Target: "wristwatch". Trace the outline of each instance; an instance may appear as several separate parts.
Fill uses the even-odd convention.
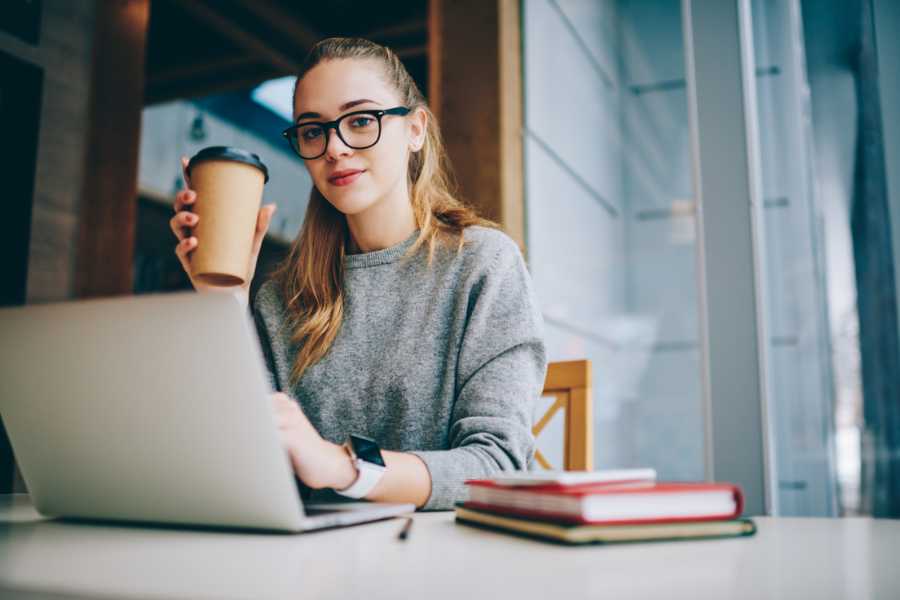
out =
[[[354,482],[347,488],[343,490],[334,490],[339,494],[347,497],[359,499],[365,497],[377,484],[385,472],[386,468],[379,446],[375,441],[361,436],[351,435],[343,445],[357,471],[357,476]]]

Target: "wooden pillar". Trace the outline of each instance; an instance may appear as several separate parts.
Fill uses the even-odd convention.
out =
[[[518,0],[429,0],[429,99],[432,110],[438,118],[463,199],[471,204],[485,217],[499,222],[507,233],[525,250],[524,196],[522,136],[522,89],[520,9]]]
[[[97,0],[93,70],[90,106],[90,127],[81,204],[80,234],[76,267],[75,295],[81,297],[131,294],[137,193],[138,158],[144,91],[144,60],[149,14],[149,0]]]

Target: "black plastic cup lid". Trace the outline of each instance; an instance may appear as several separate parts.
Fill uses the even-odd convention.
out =
[[[187,172],[189,177],[194,165],[200,162],[214,160],[226,160],[244,163],[256,167],[261,170],[267,183],[269,179],[268,170],[257,154],[236,147],[220,146],[212,146],[201,150],[191,158],[187,167]]]

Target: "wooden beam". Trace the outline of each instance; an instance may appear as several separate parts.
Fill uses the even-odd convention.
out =
[[[97,3],[90,105],[90,125],[81,202],[80,231],[75,278],[75,294],[80,297],[131,294],[141,118],[143,105],[145,49],[149,19],[149,0],[106,0]]]
[[[405,47],[391,48],[400,59],[407,59],[426,56],[428,52],[428,45],[422,44],[424,45]]]
[[[243,47],[264,59],[277,70],[286,74],[299,72],[299,62],[273,46],[262,37],[257,35],[216,10],[212,5],[194,0],[179,0],[179,5],[198,19],[228,38],[237,45]]]
[[[421,34],[426,37],[428,33],[428,19],[416,19],[370,31],[362,35],[363,38],[378,42],[394,38]]]
[[[279,5],[270,1],[250,0],[237,0],[243,7],[264,21],[266,25],[284,34],[293,40],[304,53],[323,37],[315,28],[292,13],[286,11]]]
[[[519,0],[429,0],[429,96],[432,109],[444,127],[443,135],[462,195],[485,217],[499,222],[507,233],[525,250],[523,161],[522,156],[522,92]]]
[[[443,39],[441,9],[441,0],[429,0],[427,53],[428,57],[428,93],[430,108],[439,123],[442,122],[441,101],[443,89]],[[441,132],[446,140],[447,132]]]
[[[521,42],[521,17],[519,0],[498,0],[498,44],[497,67],[499,75],[498,87],[499,117],[499,127],[498,152],[500,156],[500,191],[499,198],[501,221],[506,231],[519,245],[523,253],[527,255],[525,235],[523,124],[524,120]]]
[[[226,72],[236,68],[249,66],[257,62],[259,58],[249,55],[218,57],[214,59],[200,62],[183,64],[149,73],[146,82],[148,87],[154,87],[195,78],[208,76],[209,74]]]
[[[273,70],[266,65],[255,69],[226,73],[211,73],[204,77],[177,81],[167,84],[148,88],[145,97],[145,105],[151,105],[178,99],[196,98],[214,94],[218,94],[251,88],[262,83],[286,75],[282,72]]]

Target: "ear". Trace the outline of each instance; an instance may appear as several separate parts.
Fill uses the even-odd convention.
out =
[[[417,107],[412,113],[408,115],[408,121],[409,147],[412,152],[418,152],[423,146],[425,142],[428,123],[428,119],[427,114],[422,107]]]

